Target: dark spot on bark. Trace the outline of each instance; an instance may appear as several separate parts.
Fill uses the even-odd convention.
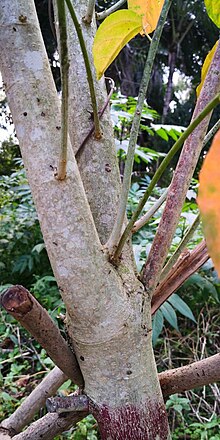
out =
[[[57,242],[52,242],[53,244],[57,246],[58,245]]]
[[[200,374],[198,373],[196,373],[197,377],[200,377]]]
[[[13,28],[13,29],[16,33],[17,29],[14,27]]]
[[[105,164],[105,171],[107,172],[111,172],[111,168],[110,164],[106,163],[108,164]]]
[[[19,18],[18,16],[20,22],[24,24],[25,23],[27,22],[27,16],[26,16],[22,14],[20,16],[19,14]]]
[[[111,270],[109,270],[108,274],[112,273],[111,272]]]
[[[132,373],[131,369],[130,371],[129,369],[127,372],[127,375],[131,375]]]
[[[80,358],[83,362],[85,360],[83,356],[80,356]]]
[[[202,370],[202,375],[205,376],[205,372],[206,371]]]
[[[37,98],[37,102],[39,103],[40,102],[40,98]]]
[[[56,126],[56,129],[59,130],[61,129],[61,126]]]
[[[27,116],[27,112],[25,112],[22,114],[26,117]]]
[[[41,112],[41,116],[44,117],[45,117],[45,113],[43,112]]]

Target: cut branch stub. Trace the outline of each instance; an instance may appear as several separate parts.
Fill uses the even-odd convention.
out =
[[[49,356],[60,369],[76,384],[82,387],[83,385],[83,380],[81,372],[78,365],[77,359],[65,340],[61,335],[59,329],[55,324],[47,312],[30,293],[27,289],[19,285],[15,285],[6,290],[1,296],[1,303],[5,310],[18,320],[23,327],[32,334],[32,335],[41,345],[45,349]]]
[[[88,412],[89,410],[89,399],[86,395],[82,394],[80,395],[74,395],[59,397],[52,397],[47,399],[46,404],[47,410],[52,413],[55,412],[59,413],[59,414],[63,413],[76,412]]]

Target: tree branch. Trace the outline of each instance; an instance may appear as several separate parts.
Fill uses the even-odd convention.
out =
[[[146,214],[144,214],[140,219],[136,221],[132,229],[132,233],[135,233],[145,225],[148,223],[148,222],[158,209],[159,209],[166,199],[169,188],[166,188],[163,193],[160,197],[149,210]]]
[[[111,78],[107,78],[105,79],[109,79],[109,80],[111,84],[110,92],[109,92],[104,105],[100,111],[98,112],[100,121],[106,109],[107,108],[114,90],[115,84],[113,80]],[[78,158],[81,153],[84,146],[88,140],[91,136],[94,131],[95,127],[94,122],[92,126],[92,127],[79,146],[78,149],[75,154],[76,159],[78,159]]]
[[[115,221],[111,235],[106,245],[111,259],[115,262],[118,258],[118,253],[115,253],[120,237],[122,229],[125,219],[127,202],[130,185],[135,151],[138,135],[142,111],[151,75],[151,74],[161,35],[171,3],[171,0],[165,0],[160,16],[157,27],[154,33],[150,46],[140,86],[136,108],[131,129],[128,149],[125,166],[122,189],[117,215]]]
[[[96,139],[100,139],[102,135],[100,127],[98,111],[94,83],[89,59],[87,50],[83,36],[81,28],[76,16],[74,9],[70,0],[65,0],[75,27],[76,32],[78,37],[84,60],[86,69],[90,92],[93,111],[94,122],[95,128],[95,137]]]
[[[179,218],[186,194],[203,145],[203,141],[209,122],[211,116],[211,112],[190,135],[185,143],[174,174],[161,220],[142,274],[142,281],[151,296],[159,280],[161,270],[166,258]],[[220,90],[220,42],[219,42],[208,72],[194,111],[192,119],[195,121],[196,117],[203,112],[205,107],[210,101]]]
[[[68,79],[69,65],[68,56],[67,33],[66,18],[65,5],[64,0],[57,0],[57,4],[58,18],[60,38],[59,37],[60,45],[60,60],[61,80],[62,92],[61,115],[61,151],[60,155],[58,168],[56,176],[58,180],[62,180],[66,178],[67,155],[68,133]]]
[[[30,426],[23,432],[13,437],[14,440],[53,440],[55,436],[60,434],[65,431],[69,429],[73,426],[79,421],[87,415],[87,412],[80,412],[76,413],[69,413],[64,416],[60,416],[56,413],[49,413],[35,422]]]
[[[153,295],[152,302],[152,307],[151,311],[153,315],[158,309],[183,283],[207,261],[209,257],[205,241],[204,239],[200,244],[195,247],[191,252],[187,250],[181,254],[178,260],[170,271],[167,276],[157,287]]]
[[[102,12],[98,13],[96,13],[96,16],[97,20],[102,20],[112,13],[119,9],[127,0],[118,0],[114,5],[107,9]]]
[[[175,263],[178,259],[180,255],[184,250],[185,249],[187,244],[191,238],[198,227],[201,219],[199,214],[198,214],[195,219],[191,226],[187,231],[180,243],[173,254],[169,259],[167,263],[164,267],[161,274],[160,281],[161,283],[165,278],[166,276],[174,265]]]
[[[24,427],[30,423],[34,416],[41,408],[45,406],[47,398],[54,395],[59,387],[69,378],[57,367],[54,367],[44,378],[36,387],[31,393],[11,415],[1,423],[1,427],[7,429],[11,433],[15,434],[20,432]]]
[[[177,393],[179,393],[209,384],[220,380],[220,353],[216,354],[207,358],[179,368],[173,369],[160,373],[159,374],[159,378],[162,391],[164,397]]]
[[[48,313],[24,287],[16,285],[6,290],[1,296],[0,301],[5,310],[18,320],[23,327],[32,334],[32,335],[41,345],[45,349],[49,356],[60,369],[76,384],[82,387],[83,385],[83,379],[75,356],[60,333],[59,329],[52,320]]]
[[[150,183],[143,196],[139,202],[137,207],[127,225],[121,237],[118,245],[113,258],[117,261],[120,256],[121,252],[126,241],[130,235],[134,224],[153,190],[156,184],[174,156],[182,146],[184,142],[193,132],[201,123],[210,113],[220,102],[220,93],[212,99],[191,123],[180,137],[175,143],[169,151],[167,155],[163,160],[154,175]],[[172,215],[172,208],[169,214]],[[171,185],[169,188],[169,193],[170,191]]]

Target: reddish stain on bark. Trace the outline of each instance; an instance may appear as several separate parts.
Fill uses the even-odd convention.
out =
[[[102,440],[167,440],[168,438],[169,430],[166,413],[165,409],[163,405],[148,402],[148,406],[138,407],[130,404],[119,408],[113,409],[105,405],[93,408],[92,409],[93,414],[98,423]]]

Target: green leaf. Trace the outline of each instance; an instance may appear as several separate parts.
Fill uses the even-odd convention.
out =
[[[176,294],[172,294],[169,299],[168,302],[177,310],[184,316],[190,319],[196,323],[196,320],[189,306]]]
[[[164,322],[163,314],[162,314],[161,310],[158,310],[155,314],[153,319],[152,332],[152,339],[153,345],[155,345],[160,334],[162,330]]]
[[[160,308],[164,317],[169,323],[170,325],[178,331],[179,329],[178,330],[177,318],[176,313],[172,306],[168,303],[166,301]]]
[[[94,62],[97,74],[99,80],[107,68],[113,61],[124,46],[142,30],[142,20],[140,16],[134,12],[129,10],[120,10],[108,16],[98,29],[94,41],[93,50]]]
[[[45,244],[43,243],[38,243],[40,244],[35,245],[32,250],[32,252],[37,252],[39,254],[44,248],[45,250]]]
[[[206,5],[207,12],[209,16],[216,25],[218,27],[220,27],[220,4],[219,0],[205,0],[205,7]]]

